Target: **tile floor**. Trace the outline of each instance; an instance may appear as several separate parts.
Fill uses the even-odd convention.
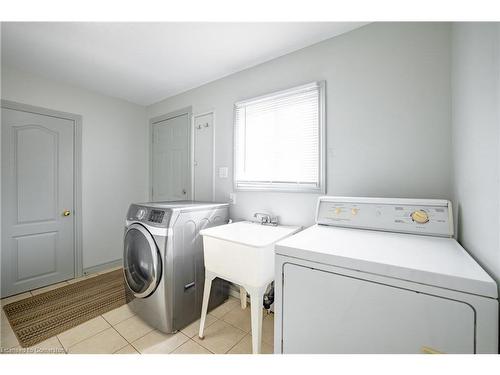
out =
[[[30,348],[21,348],[2,309],[1,314],[0,353],[49,353],[56,354],[73,353],[102,354],[234,354],[251,354],[251,341],[250,306],[242,310],[238,299],[230,297],[226,302],[210,312],[207,317],[205,329],[205,338],[201,341],[198,336],[199,321],[195,322],[175,334],[165,334],[156,330],[145,323],[138,317],[125,305],[95,318],[36,345]],[[263,328],[262,353],[270,355],[273,351],[274,329],[274,316],[264,311]],[[12,302],[81,280],[80,278],[53,285],[0,300],[2,305]],[[114,268],[104,272],[111,272]],[[92,277],[96,274],[84,277]]]

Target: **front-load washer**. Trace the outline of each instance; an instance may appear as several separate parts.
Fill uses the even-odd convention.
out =
[[[347,353],[498,353],[498,295],[496,283],[475,261],[453,237],[453,225],[450,201],[444,200],[325,197],[319,199],[315,225],[276,244],[275,281],[275,353],[323,353],[340,354]]]
[[[181,329],[200,317],[204,286],[204,267],[202,241],[199,231],[205,228],[228,223],[228,204],[190,201],[132,203],[127,214],[124,241],[123,268],[126,284],[132,297],[128,303],[133,311],[150,325],[163,332],[170,333]],[[210,308],[216,307],[228,298],[228,283],[219,279],[214,282],[210,299]]]

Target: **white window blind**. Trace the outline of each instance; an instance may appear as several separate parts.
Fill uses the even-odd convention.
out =
[[[323,173],[324,163],[322,142],[324,125],[324,82],[315,82],[310,84],[240,102],[235,104],[235,189],[240,190],[268,190],[291,191],[324,192]]]

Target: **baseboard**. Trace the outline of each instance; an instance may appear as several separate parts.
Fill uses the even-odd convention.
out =
[[[90,267],[86,268],[84,268],[83,273],[85,275],[93,274],[96,273],[112,268],[120,266],[124,263],[122,259],[118,259],[113,261],[105,263]]]

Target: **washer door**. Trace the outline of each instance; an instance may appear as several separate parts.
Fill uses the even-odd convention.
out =
[[[154,292],[159,283],[161,275],[161,257],[155,242],[152,236],[146,228],[139,224],[132,224],[128,229],[125,235],[124,242],[124,271],[126,283],[137,298],[145,298]]]

